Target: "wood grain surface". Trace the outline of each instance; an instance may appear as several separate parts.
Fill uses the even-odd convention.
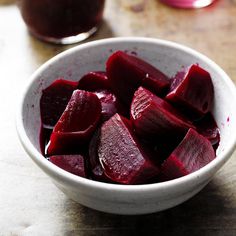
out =
[[[215,235],[231,236],[236,235],[236,152],[231,159],[204,189],[192,199],[177,207],[158,213],[141,216],[121,216],[102,213],[84,207],[70,200],[55,187],[50,180],[31,160],[24,151],[18,140],[15,128],[15,111],[18,104],[18,96],[33,71],[50,58],[62,51],[73,46],[59,46],[43,43],[29,35],[13,0],[0,0],[0,112],[0,232],[0,236],[45,235],[128,235]],[[103,38],[125,36],[142,36],[166,39],[187,45],[205,54],[221,66],[228,74],[235,83],[236,81],[236,0],[218,0],[210,7],[194,10],[184,10],[171,8],[155,0],[115,0],[117,1],[107,0],[103,25],[95,36],[91,37],[88,41]]]

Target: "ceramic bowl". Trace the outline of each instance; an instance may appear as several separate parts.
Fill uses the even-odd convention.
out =
[[[214,175],[224,164],[230,157],[236,145],[236,91],[234,85],[228,76],[217,64],[198,52],[187,47],[171,42],[156,39],[140,38],[114,38],[87,43],[77,46],[62,53],[51,59],[39,68],[30,78],[30,82],[26,87],[22,95],[17,114],[17,129],[19,137],[24,148],[33,161],[48,175],[59,189],[72,199],[85,206],[98,210],[111,213],[122,214],[142,214],[160,211],[177,205],[185,201],[197,193],[211,180]],[[211,73],[215,92],[214,104],[212,112],[220,129],[221,139],[216,158],[210,163],[198,171],[183,177],[170,181],[159,183],[140,185],[132,185],[128,186],[104,183],[83,178],[69,173],[57,167],[44,158],[40,151],[39,135],[40,131],[40,115],[39,102],[43,89],[50,85],[53,81],[59,77],[64,77],[65,79],[78,81],[81,76],[90,71],[94,71],[105,70],[105,63],[110,54],[117,50],[124,50],[136,54],[156,66],[166,74],[172,76],[183,66],[187,66],[193,63],[197,63]]]

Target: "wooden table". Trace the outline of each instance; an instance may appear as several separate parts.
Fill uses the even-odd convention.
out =
[[[218,235],[231,236],[236,235],[236,152],[220,172],[213,179],[204,190],[187,202],[172,209],[155,214],[140,216],[121,216],[102,213],[84,207],[70,200],[55,187],[50,180],[31,160],[23,150],[18,140],[15,128],[15,112],[19,93],[24,85],[29,79],[29,75],[44,62],[60,52],[72,46],[57,46],[43,43],[31,37],[28,33],[13,0],[0,0],[0,81],[1,85],[0,94],[0,194],[0,235],[41,235],[143,235]],[[109,0],[106,6],[104,23],[99,32],[89,40],[121,36],[144,36],[171,40],[192,47],[208,56],[219,64],[236,83],[236,0],[219,0],[210,7],[196,10],[181,10],[168,7],[155,0],[147,0],[145,5],[140,7],[133,7],[138,1],[130,0]]]

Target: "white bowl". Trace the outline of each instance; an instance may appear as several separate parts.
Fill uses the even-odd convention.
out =
[[[154,39],[142,38],[116,38],[96,41],[77,46],[58,55],[47,62],[36,71],[30,78],[30,82],[25,89],[20,102],[17,117],[17,131],[22,144],[28,154],[32,159],[52,180],[58,188],[71,198],[81,204],[91,208],[106,212],[120,214],[140,214],[156,212],[175,206],[185,201],[197,193],[211,180],[213,176],[223,165],[230,157],[236,145],[236,90],[231,80],[221,68],[205,56],[191,49],[172,42]],[[174,75],[181,66],[187,66],[193,63],[197,63],[210,72],[213,80],[215,93],[214,104],[212,112],[220,129],[221,139],[217,152],[217,157],[210,163],[200,170],[186,176],[173,180],[161,183],[141,185],[133,185],[127,186],[103,183],[83,178],[69,173],[59,168],[44,158],[40,151],[39,137],[40,127],[40,115],[39,102],[43,89],[50,85],[57,77],[64,77],[65,79],[77,81],[81,76],[90,71],[97,70],[105,70],[105,63],[110,54],[117,50],[126,50],[137,53],[140,57],[155,65],[169,76]]]

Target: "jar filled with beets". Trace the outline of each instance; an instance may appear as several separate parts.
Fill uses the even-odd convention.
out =
[[[27,26],[31,34],[42,40],[49,42],[61,44],[66,44],[75,43],[83,40],[87,38],[94,33],[95,33],[101,23],[103,15],[105,0],[91,0],[93,1],[80,0],[18,0],[18,3],[23,19]]]

